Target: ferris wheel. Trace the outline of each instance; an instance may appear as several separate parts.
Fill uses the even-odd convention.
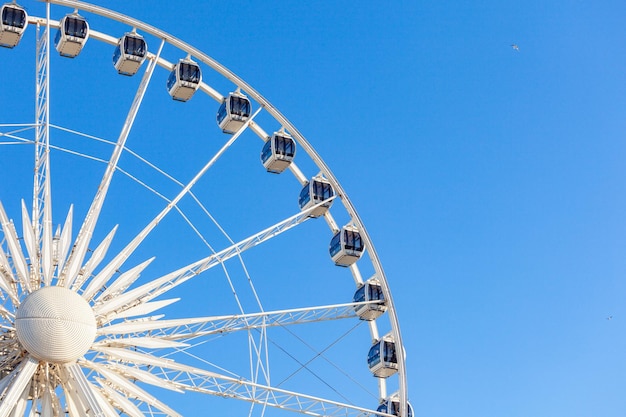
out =
[[[56,0],[30,4],[6,3],[1,7],[0,54],[4,66],[0,70],[5,96],[0,117],[0,416],[172,416],[209,414],[277,416],[301,413],[312,416],[409,416],[404,346],[388,282],[371,240],[349,197],[319,155],[292,123],[249,84],[202,51],[144,22],[98,6],[73,0]]]

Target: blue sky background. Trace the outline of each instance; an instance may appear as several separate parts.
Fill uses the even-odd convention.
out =
[[[626,5],[619,1],[475,1],[321,2],[108,1],[105,6],[152,24],[203,50],[247,81],[284,113],[310,141],[341,182],[369,230],[385,268],[395,300],[407,352],[410,397],[417,417],[554,417],[625,416],[626,332],[625,191],[626,29],[623,23]],[[196,118],[184,122],[215,126],[211,112],[206,121]],[[8,112],[10,100],[3,99],[0,108]],[[102,105],[116,107],[114,97]]]

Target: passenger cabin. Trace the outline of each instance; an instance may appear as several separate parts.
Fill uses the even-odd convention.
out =
[[[113,55],[113,64],[118,73],[123,75],[130,76],[134,75],[139,69],[146,57],[147,53],[147,44],[143,37],[135,32],[129,32],[120,38]]]
[[[295,157],[296,145],[294,139],[287,133],[281,130],[280,132],[275,132],[271,138],[265,142],[261,154],[261,161],[268,172],[273,173],[281,173],[289,166]]]
[[[361,320],[369,321],[374,320],[384,313],[387,309],[386,302],[382,288],[379,282],[376,278],[371,278],[356,289],[353,299],[354,303],[365,302],[370,302],[374,301],[379,303],[372,303],[355,306],[355,311]]]
[[[1,11],[0,34],[0,46],[11,48],[15,47],[19,42],[28,24],[26,11],[20,6],[14,3],[7,3],[2,6]]]
[[[61,56],[72,58],[76,57],[81,51],[88,39],[89,35],[89,26],[85,18],[75,13],[64,16],[61,20],[58,31],[55,38],[55,47]]]
[[[355,263],[361,256],[364,250],[364,244],[358,229],[352,225],[347,225],[335,234],[331,240],[329,248],[329,252],[332,259],[337,266],[347,267]]]
[[[180,59],[179,61],[174,67],[167,81],[167,88],[170,95],[174,100],[184,102],[190,99],[198,89],[202,79],[201,71],[199,65],[191,59],[187,58],[185,59]]]
[[[378,412],[384,413],[399,417],[403,417],[401,413],[401,408],[400,399],[398,394],[395,394],[382,401],[380,405],[378,406],[377,411]],[[407,411],[408,417],[413,417],[413,410],[411,404],[407,401]]]
[[[323,203],[309,213],[309,217],[318,217],[324,215],[332,204],[332,200],[330,200],[334,195],[334,191],[329,181],[321,176],[312,178],[311,182],[307,182],[301,191],[299,197],[299,205],[301,210],[305,210],[317,205]]]
[[[392,337],[388,335],[380,339],[373,344],[369,351],[367,360],[370,371],[378,378],[386,378],[394,374],[398,371],[398,366],[395,342]]]
[[[239,130],[244,125],[251,115],[251,104],[249,99],[243,94],[238,91],[229,94],[224,100],[218,110],[216,117],[217,123],[224,133],[233,134]]]

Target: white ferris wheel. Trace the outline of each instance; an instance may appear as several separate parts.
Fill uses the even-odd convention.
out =
[[[6,3],[1,8],[0,55],[3,98],[0,117],[0,416],[171,416],[212,414],[268,416],[303,414],[313,416],[412,416],[407,396],[405,353],[388,282],[369,236],[351,201],[329,168],[295,126],[250,85],[202,51],[146,23],[96,5],[70,0],[27,3]]]

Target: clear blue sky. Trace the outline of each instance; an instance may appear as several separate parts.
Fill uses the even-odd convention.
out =
[[[626,256],[625,140],[626,82],[626,3],[618,1],[494,1],[300,2],[206,1],[182,2],[109,0],[105,6],[152,24],[205,51],[254,86],[299,128],[338,177],[367,226],[381,258],[393,292],[407,352],[410,397],[417,417],[620,417],[626,415]],[[215,126],[211,111],[206,120],[192,119],[181,122]],[[8,90],[6,51],[2,50],[4,92]],[[97,88],[84,79],[79,89]],[[88,58],[80,56],[72,64],[85,64]],[[0,110],[7,111],[10,101],[4,98]]]

